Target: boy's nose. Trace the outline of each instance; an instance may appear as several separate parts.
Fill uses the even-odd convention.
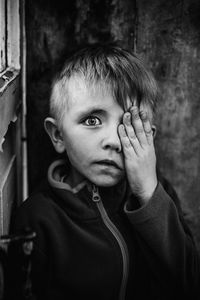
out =
[[[114,150],[119,153],[121,152],[122,148],[121,149],[121,144],[120,139],[116,128],[115,130],[108,128],[107,128],[104,138],[102,142],[102,145],[104,149],[109,149]]]

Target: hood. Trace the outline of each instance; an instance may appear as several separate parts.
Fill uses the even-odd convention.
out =
[[[67,181],[67,176],[69,173],[69,169],[70,167],[65,160],[57,160],[51,164],[48,170],[48,181],[51,187],[54,194],[56,194],[55,201],[57,201],[62,208],[66,210],[68,214],[72,215],[75,217],[83,219],[89,219],[98,217],[98,212],[96,208],[96,203],[93,202],[92,197],[92,188],[93,184],[86,180],[83,181],[76,186],[72,187]],[[126,197],[126,187],[127,185],[125,180],[120,182],[120,183],[113,187],[98,187],[99,193],[105,208],[110,215],[115,214],[120,208],[124,204],[124,200]]]
[[[76,186],[75,187],[71,187],[69,183],[67,181],[69,170],[67,170],[71,167],[69,167],[64,159],[60,159],[53,162],[50,166],[48,170],[48,180],[52,187],[59,188],[67,190],[75,194],[77,193],[87,185],[89,189],[90,183],[87,181],[86,180],[80,183]]]

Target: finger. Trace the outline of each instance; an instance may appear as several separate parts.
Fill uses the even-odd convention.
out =
[[[118,128],[118,131],[122,146],[123,150],[125,156],[130,156],[130,153],[132,156],[135,152],[131,144],[130,140],[127,135],[126,132],[125,128],[123,124],[120,124]]]
[[[153,133],[150,122],[148,116],[147,112],[145,111],[140,111],[140,117],[142,121],[145,134],[146,134],[147,142],[148,140],[149,145],[151,145],[153,141]]]
[[[131,114],[128,112],[126,112],[123,117],[123,122],[125,129],[127,135],[130,141],[132,146],[137,154],[139,154],[141,150],[141,146],[138,140],[133,127],[131,123]]]
[[[140,118],[139,112],[137,106],[133,106],[130,110],[131,111],[132,119],[132,124],[134,128],[135,133],[139,142],[141,146],[145,146],[148,143],[146,135],[144,131],[143,124]]]

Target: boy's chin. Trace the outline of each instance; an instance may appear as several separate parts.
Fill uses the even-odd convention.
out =
[[[104,177],[102,178],[93,178],[92,177],[91,182],[97,186],[102,187],[112,187],[118,184],[123,178],[123,177],[114,178]]]

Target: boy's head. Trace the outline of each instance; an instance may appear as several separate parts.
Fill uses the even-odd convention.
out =
[[[128,98],[132,102],[136,102],[139,108],[141,103],[147,105],[151,109],[152,113],[155,113],[156,106],[158,95],[158,91],[156,83],[151,73],[146,68],[138,56],[116,46],[108,45],[91,45],[79,51],[66,60],[65,64],[61,71],[57,75],[54,80],[50,100],[50,113],[60,124],[67,107],[70,103],[68,92],[68,87],[69,79],[75,77],[84,79],[86,84],[90,86],[94,86],[94,84],[102,85],[102,88],[109,88],[118,104],[125,110],[127,110],[130,103],[126,103]]]
[[[146,69],[141,61],[136,54],[132,54],[116,46],[103,45],[93,45],[79,51],[67,60],[62,70],[56,77],[53,83],[50,101],[50,112],[51,118],[45,119],[45,127],[52,141],[57,152],[62,152],[66,151],[72,166],[72,174],[74,181],[78,183],[82,178],[86,178],[98,185],[107,186],[115,185],[124,175],[123,159],[121,150],[121,146],[118,134],[118,126],[121,122],[123,114],[126,111],[134,104],[141,108],[146,109],[151,120],[155,112],[158,95],[158,91],[156,83],[152,75]]]

